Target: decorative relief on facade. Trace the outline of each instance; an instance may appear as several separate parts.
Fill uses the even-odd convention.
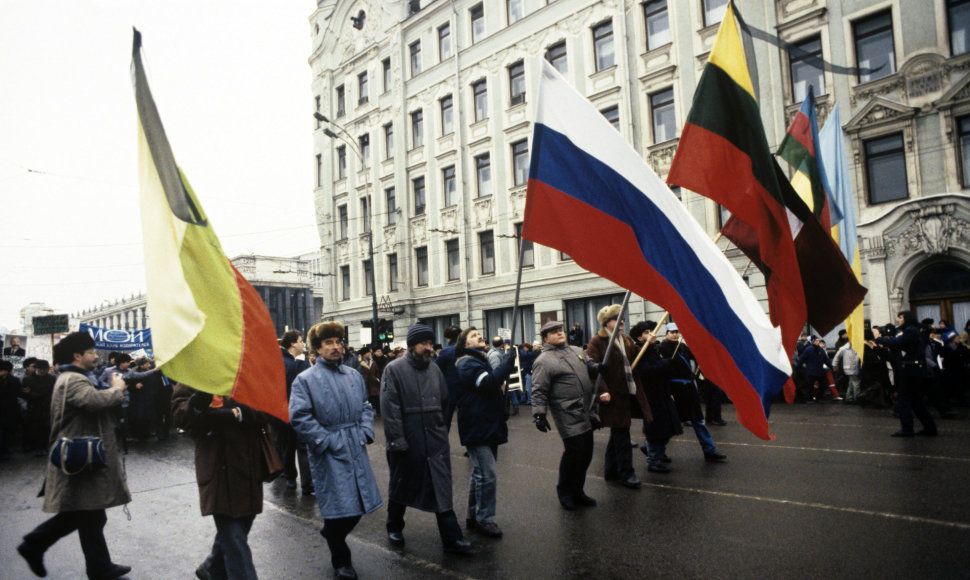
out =
[[[336,246],[337,250],[337,259],[339,263],[347,263],[349,259],[349,243],[346,239],[341,241],[337,242]]]
[[[666,175],[669,171],[676,150],[679,143],[679,139],[666,142],[653,146],[648,149],[647,160],[652,169],[660,176]]]
[[[891,310],[893,313],[897,313],[903,310],[902,306],[904,294],[903,288],[899,287],[895,287],[890,291],[889,296],[891,306]],[[892,320],[896,320],[894,316]]]
[[[938,204],[911,210],[909,214],[913,221],[907,228],[895,235],[886,237],[887,254],[904,256],[918,252],[922,252],[930,256],[947,253],[952,245],[966,246],[970,240],[970,222],[955,216],[957,204]]]
[[[887,95],[896,91],[904,89],[905,79],[897,73],[883,79],[855,87],[850,94],[850,103],[853,105],[860,101],[865,101],[874,97]]]
[[[799,12],[809,9],[819,7],[820,0],[778,0],[776,3],[777,12],[779,20],[784,20]]]
[[[823,96],[816,99],[816,112],[818,127],[821,128],[824,124],[833,107],[832,99],[827,96]],[[801,107],[801,103],[797,103],[786,106],[786,126],[790,126],[793,119]]]
[[[485,197],[474,201],[473,218],[474,228],[481,228],[493,223],[492,209],[493,205],[491,197]]]
[[[948,76],[944,76],[944,58],[937,54],[924,54],[913,57],[900,69],[900,74],[905,80],[902,92],[903,99],[911,105],[915,102],[925,102],[940,95],[945,89],[949,82]]]
[[[440,229],[452,232],[458,232],[459,230],[458,214],[457,207],[451,207],[441,211],[440,216]]]
[[[386,31],[396,20],[387,9],[389,3],[384,0],[359,0],[351,6],[347,23],[341,26],[339,42],[346,46],[341,62],[345,63],[354,58],[360,58],[365,48],[375,45],[386,38]]]
[[[918,109],[911,107],[877,96],[858,112],[845,126],[845,130],[850,133],[857,132],[872,127],[911,119],[915,116]]]
[[[887,257],[887,252],[881,235],[876,237],[863,238],[860,247],[860,259],[866,260],[872,262],[885,260]]]
[[[412,243],[418,243],[426,241],[428,237],[427,226],[427,219],[424,215],[419,217],[412,218],[410,222],[410,231]]]
[[[384,228],[383,234],[384,240],[382,246],[388,251],[396,245],[396,233],[397,225],[389,225]]]
[[[523,187],[509,192],[509,206],[511,209],[511,215],[514,221],[522,218],[524,214],[525,203],[526,199],[526,189]]]

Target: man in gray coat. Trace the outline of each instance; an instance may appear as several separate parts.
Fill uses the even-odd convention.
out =
[[[546,417],[547,409],[551,412],[565,447],[560,463],[557,490],[560,503],[565,510],[574,510],[578,505],[595,506],[597,502],[583,491],[587,470],[593,455],[593,425],[589,410],[594,391],[594,380],[598,375],[598,366],[588,358],[582,349],[567,344],[567,336],[560,321],[548,321],[541,327],[540,334],[543,342],[541,352],[534,362],[532,371],[533,391],[533,415],[536,426],[542,432],[549,432],[550,426]]]
[[[404,514],[407,506],[435,513],[445,552],[466,554],[471,552],[471,544],[464,540],[452,505],[452,483],[447,425],[444,420],[444,411],[447,405],[448,392],[443,373],[432,361],[434,338],[433,330],[425,324],[415,324],[407,330],[407,354],[389,363],[382,375],[380,401],[390,474],[387,530],[390,543],[403,546]]]
[[[88,578],[102,580],[118,578],[130,572],[131,567],[112,563],[103,532],[107,520],[105,509],[128,503],[131,499],[122,470],[119,447],[115,435],[115,409],[121,405],[126,385],[120,374],[113,374],[109,388],[102,389],[93,373],[99,362],[93,338],[87,332],[73,332],[62,339],[54,348],[54,362],[64,365],[54,387],[51,409],[52,426],[50,444],[62,437],[71,438],[100,435],[107,463],[102,467],[89,467],[70,476],[48,461],[44,492],[43,511],[56,514],[26,535],[17,549],[37,576],[46,576],[43,558],[44,552],[61,538],[77,530],[86,564]]]

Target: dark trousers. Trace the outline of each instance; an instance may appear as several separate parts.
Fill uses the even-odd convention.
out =
[[[632,459],[632,451],[629,426],[622,428],[611,428],[605,456],[605,477],[612,478],[627,479],[635,475]]]
[[[592,460],[594,443],[592,430],[582,434],[563,439],[564,448],[559,467],[559,476],[557,490],[560,496],[578,497],[582,495],[588,468]]]
[[[255,515],[237,518],[216,514],[214,518],[217,531],[211,552],[203,564],[213,579],[256,580],[257,576],[250,548],[248,544],[248,535],[255,519]]]
[[[700,382],[701,392],[704,401],[706,418],[707,422],[714,420],[722,420],[722,409],[723,393],[719,387],[710,381],[705,380]]]
[[[297,466],[299,466],[301,489],[305,491],[312,490],[313,486],[306,447],[299,439],[295,431],[290,425],[277,420],[274,424],[274,433],[277,439],[277,450],[281,457],[284,467],[283,476],[290,481],[295,481],[297,477]]]
[[[351,553],[349,547],[346,542],[346,537],[350,533],[360,520],[362,516],[352,516],[352,517],[333,519],[324,519],[324,527],[320,533],[326,540],[331,553],[331,563],[335,569],[351,565]]]
[[[897,382],[898,394],[896,402],[896,410],[899,416],[902,431],[913,432],[914,428],[913,414],[920,420],[924,429],[934,433],[937,429],[935,422],[924,404],[921,389],[921,378],[903,376]]]
[[[452,509],[447,511],[435,513],[440,537],[445,545],[453,545],[456,541],[464,539],[455,513]],[[402,532],[405,526],[404,516],[406,509],[405,504],[389,500],[387,508],[387,517],[386,528],[388,532]]]
[[[45,551],[60,539],[76,530],[79,536],[81,547],[85,558],[88,577],[95,577],[103,573],[112,565],[108,548],[102,531],[107,521],[105,510],[100,510],[60,512],[38,526],[24,537],[24,541],[35,550]]]

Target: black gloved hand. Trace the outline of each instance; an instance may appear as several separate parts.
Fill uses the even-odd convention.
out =
[[[539,431],[544,432],[548,432],[551,427],[546,417],[546,413],[537,413],[533,415],[533,416],[536,427]]]
[[[209,415],[212,420],[221,424],[230,423],[236,423],[241,422],[232,408],[221,407],[223,408],[209,409]]]
[[[508,350],[506,356],[506,360],[509,361],[515,361],[517,357],[518,353],[518,349],[514,346]]]
[[[213,394],[197,391],[190,396],[187,402],[188,408],[199,413],[204,412],[208,410],[213,400]]]
[[[599,429],[603,427],[603,423],[602,421],[595,412],[589,412],[589,419],[593,430]]]
[[[608,378],[608,368],[606,362],[602,362],[597,365],[597,369],[598,377],[603,379],[605,382]]]

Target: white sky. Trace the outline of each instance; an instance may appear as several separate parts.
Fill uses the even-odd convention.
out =
[[[178,164],[182,167],[230,257],[245,253],[292,256],[320,247],[314,224],[311,73],[307,61],[311,51],[309,17],[317,5],[314,0],[255,1],[195,0],[0,0],[0,329],[19,327],[19,310],[30,302],[42,302],[65,314],[145,290],[138,192],[135,108],[129,73],[133,25],[141,31],[149,82]]]

